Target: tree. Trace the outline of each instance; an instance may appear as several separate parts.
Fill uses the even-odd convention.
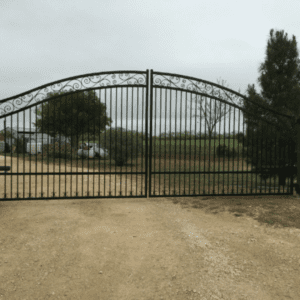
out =
[[[213,102],[215,102],[213,106],[211,104],[212,100],[206,102],[206,97],[205,100],[205,104],[203,108],[202,105],[204,101],[201,96],[197,96],[192,99],[200,104],[200,120],[204,119],[206,125],[208,129],[209,149],[210,152],[211,148],[211,140],[213,135],[213,131],[216,125],[227,115],[230,110],[231,112],[231,108],[228,104],[228,109],[226,109],[225,104],[220,101],[216,100]],[[223,94],[223,95],[219,94],[219,98],[228,102],[229,102],[229,99],[233,104],[234,97],[227,92],[226,90],[222,90]],[[224,83],[224,81],[223,80],[222,83],[222,87]],[[196,114],[197,115],[193,115],[193,117],[198,115]],[[196,99],[197,97],[201,99]],[[205,137],[206,135],[206,130],[205,132]],[[210,160],[210,155],[208,159]],[[239,92],[240,94],[240,89]]]
[[[55,93],[48,93],[47,96],[48,101],[41,104],[42,106],[35,110],[35,112],[39,118],[34,125],[38,128],[38,132],[48,133],[52,137],[63,136],[71,138],[71,144],[72,148],[77,148],[80,134],[82,136],[87,133],[93,133],[89,136],[97,137],[97,133],[101,133],[105,130],[106,126],[111,124],[112,120],[106,116],[106,105],[100,102],[94,91],[80,91],[71,93],[68,91],[63,91]]]
[[[199,116],[201,120],[204,119],[208,129],[208,136],[210,140],[212,136],[214,128],[226,115],[230,110],[230,106],[226,111],[225,106],[225,104],[216,100],[215,99],[215,103],[213,107],[211,107],[211,100],[207,102],[202,99],[201,96],[198,95],[193,98],[193,101],[198,102],[200,105],[199,110],[200,108],[200,116]],[[225,96],[221,95],[220,94],[220,99],[233,102],[233,98],[226,90],[222,90]],[[205,102],[204,108],[202,105]],[[196,114],[197,115],[193,115],[193,117],[198,115]],[[222,86],[224,82],[223,80],[222,84]]]
[[[124,166],[130,157],[136,158],[143,150],[143,135],[135,131],[127,130],[121,127],[116,128],[111,128],[104,133],[101,134],[100,138],[100,142],[103,147],[109,151],[111,157],[115,162],[117,166]]]
[[[263,179],[272,178],[279,176],[279,184],[284,186],[286,177],[296,176],[296,169],[294,166],[297,160],[296,151],[296,131],[295,122],[300,113],[300,61],[298,57],[297,43],[294,35],[291,41],[284,35],[284,31],[276,32],[274,37],[274,30],[270,29],[270,38],[267,45],[265,62],[260,65],[259,70],[261,74],[258,81],[262,89],[261,96],[256,91],[254,85],[248,85],[247,93],[250,100],[289,116],[293,116],[292,120],[274,113],[267,109],[263,109],[248,101],[244,100],[242,105],[246,112],[244,115],[244,121],[247,125],[246,139],[243,146],[248,148],[246,163],[252,165],[256,171]],[[262,167],[267,165],[274,166],[269,168],[269,172],[264,173]],[[263,121],[266,120],[279,127],[275,128]],[[241,137],[238,142],[242,142]],[[289,156],[290,151],[293,153]]]

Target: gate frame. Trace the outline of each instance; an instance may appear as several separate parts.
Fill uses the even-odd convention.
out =
[[[197,92],[197,88],[194,82],[207,84],[213,87],[219,88],[233,94],[254,104],[264,109],[285,117],[291,119],[295,118],[284,114],[283,114],[259,104],[255,103],[240,93],[214,83],[197,78],[178,74],[171,73],[153,72],[153,69],[145,71],[115,71],[95,73],[84,74],[67,78],[49,83],[17,95],[1,100],[0,101],[0,119],[16,114],[26,109],[25,107],[15,112],[5,114],[3,109],[1,114],[1,104],[13,100],[19,100],[16,98],[26,98],[20,96],[25,96],[35,91],[40,90],[34,97],[38,96],[39,92],[43,89],[47,90],[47,88],[68,80],[72,81],[76,79],[83,80],[87,77],[90,78],[96,75],[112,75],[112,78],[116,74],[126,74],[130,75],[131,73],[142,74],[145,78],[145,83],[141,84],[137,80],[135,84],[126,83],[126,85],[118,84],[107,85],[103,84],[98,88],[87,88],[94,90],[104,88],[129,87],[142,87],[146,88],[146,107],[145,111],[146,115],[146,133],[146,149],[145,172],[136,172],[136,174],[145,174],[145,194],[133,196],[88,196],[76,197],[76,196],[48,198],[44,197],[40,198],[0,198],[0,201],[3,200],[54,199],[110,198],[137,198],[160,197],[172,197],[175,195],[159,195],[151,194],[152,175],[157,174],[152,168],[152,157],[153,105],[153,89],[157,88],[180,91],[187,92],[192,92],[195,94],[202,95],[222,102],[245,112],[245,110],[237,105],[226,101],[212,95]],[[169,87],[174,83],[167,78],[168,76],[171,78],[182,78],[184,83],[188,79],[195,89],[185,89],[177,86]],[[252,193],[248,195],[287,195],[292,194],[292,186],[296,186],[296,190],[299,195],[300,191],[299,184],[293,185],[293,181],[291,177],[291,193]],[[300,182],[300,147],[297,147],[297,182]],[[163,76],[170,84],[153,84],[154,76]],[[297,125],[297,146],[300,142],[300,116],[295,123]],[[203,194],[197,195],[188,195],[176,195],[176,197],[199,196],[204,196]],[[225,196],[232,196],[247,195],[249,194],[226,194]],[[88,89],[71,89],[74,93],[78,91],[85,91]],[[264,119],[264,122],[268,123],[272,126],[277,126]],[[38,101],[29,107],[36,106],[40,103]],[[150,129],[147,126],[150,117]],[[0,173],[0,177],[9,175]],[[12,173],[11,175],[17,175],[20,173]],[[58,91],[59,93],[67,84]],[[169,172],[157,172],[160,174]],[[150,144],[148,136],[150,133]],[[57,175],[65,173],[54,173]],[[149,178],[149,188],[148,185],[148,176]],[[88,172],[91,175],[95,173]],[[6,158],[5,160],[5,168],[6,166]],[[150,109],[150,116],[148,111]],[[36,173],[30,173],[36,175]],[[225,195],[215,194],[223,196]]]

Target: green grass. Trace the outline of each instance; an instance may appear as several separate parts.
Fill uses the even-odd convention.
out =
[[[211,148],[211,153],[214,153],[219,145],[225,145],[231,149],[235,148],[235,151],[241,155],[242,151],[242,146],[238,144],[237,140],[230,139],[230,141],[227,139],[212,139],[210,142],[210,149],[209,146],[209,140],[188,140],[190,139],[184,140],[171,140],[157,139],[153,139],[152,144],[152,149],[153,155],[167,156],[172,156],[177,155],[180,153],[183,155],[208,155]],[[147,152],[146,151],[146,141],[143,141],[143,147],[144,145],[143,153]],[[150,148],[150,141],[148,141],[148,145]],[[95,143],[99,143],[96,139]],[[94,141],[90,141],[90,143],[94,143]],[[85,144],[89,141],[84,141]]]

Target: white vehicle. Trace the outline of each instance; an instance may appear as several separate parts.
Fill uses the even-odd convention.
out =
[[[101,148],[100,148],[98,144],[94,143],[87,143],[82,145],[81,145],[78,151],[78,156],[82,156],[86,157],[93,158],[96,156],[98,156],[101,158],[105,158],[109,155],[108,150]],[[86,150],[82,149],[84,148],[86,147],[90,148]]]

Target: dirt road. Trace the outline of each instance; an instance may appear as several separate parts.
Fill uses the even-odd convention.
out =
[[[0,202],[0,299],[179,299],[300,299],[300,229],[270,228],[248,217],[237,218],[227,211],[218,214],[206,213],[204,209],[183,208],[178,204],[174,204],[167,198],[154,199],[127,199],[65,200]]]

